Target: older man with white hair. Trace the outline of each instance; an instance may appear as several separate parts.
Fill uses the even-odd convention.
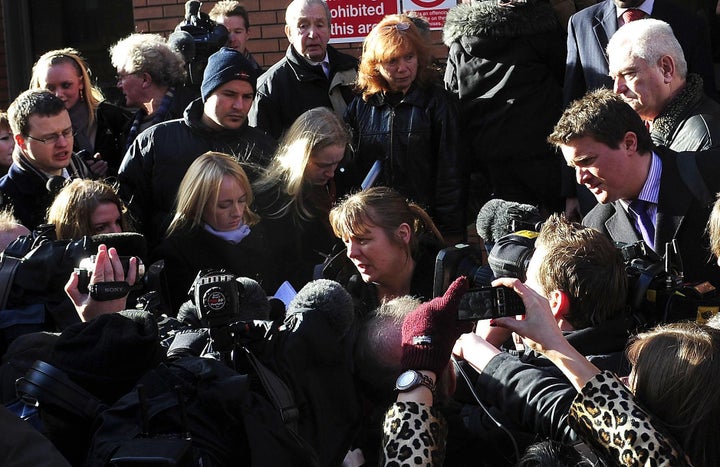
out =
[[[682,49],[669,24],[659,20],[648,18],[629,23],[617,30],[608,43],[609,73],[614,81],[614,91],[637,112],[650,128],[654,145],[665,146],[676,151],[696,151],[720,146],[720,105],[703,92],[703,79],[697,74],[687,72],[687,65]]]

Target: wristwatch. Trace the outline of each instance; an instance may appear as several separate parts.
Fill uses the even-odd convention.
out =
[[[400,375],[397,379],[395,389],[400,392],[407,392],[421,385],[427,387],[435,396],[436,390],[436,385],[430,377],[415,370],[407,370]]]

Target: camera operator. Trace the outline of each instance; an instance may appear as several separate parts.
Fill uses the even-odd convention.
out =
[[[105,244],[99,245],[94,268],[90,276],[90,283],[89,287],[92,291],[94,285],[111,282],[119,283],[123,282],[130,286],[135,284],[138,266],[138,258],[130,257],[127,275],[121,263],[120,258],[115,248],[108,248]],[[79,281],[79,274],[76,269],[71,275],[65,287],[65,291],[72,301],[81,320],[85,322],[103,314],[115,313],[126,309],[127,292],[121,297],[108,300],[99,300],[94,297],[94,293],[83,293],[78,289]]]
[[[247,49],[246,45],[250,35],[250,22],[249,15],[242,3],[234,0],[222,0],[214,5],[209,14],[210,19],[215,22],[224,26],[228,31],[228,37],[227,46],[241,52],[259,75],[263,72],[262,68]]]

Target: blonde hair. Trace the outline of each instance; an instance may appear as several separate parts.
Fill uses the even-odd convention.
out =
[[[418,64],[416,82],[422,86],[430,81],[432,76],[431,61],[431,56],[428,43],[411,18],[404,14],[387,15],[371,31],[365,39],[358,71],[357,87],[362,93],[363,99],[367,101],[370,96],[388,90],[389,85],[378,69],[378,65],[391,59],[412,52],[416,53]]]
[[[179,230],[196,228],[202,224],[202,215],[205,207],[213,198],[217,197],[224,177],[229,176],[233,177],[245,191],[247,198],[247,206],[244,211],[243,222],[250,226],[256,224],[260,217],[249,208],[253,200],[252,190],[246,174],[238,160],[227,154],[209,151],[197,158],[188,169],[179,186],[174,216],[167,230],[167,235]]]
[[[126,208],[112,186],[100,181],[85,179],[74,179],[61,190],[48,210],[47,222],[54,225],[57,239],[78,239],[87,235],[95,235],[94,227],[91,221],[92,215],[99,205],[107,203],[114,204],[121,216],[121,227],[123,231],[127,231],[128,227],[126,219]]]
[[[350,143],[350,134],[344,122],[330,109],[323,107],[318,107],[305,112],[298,117],[285,134],[265,175],[255,186],[256,191],[274,190],[279,181],[282,192],[290,197],[290,200],[274,212],[267,214],[271,218],[282,217],[290,211],[300,219],[308,220],[314,216],[305,204],[304,196],[309,185],[304,178],[305,170],[313,155],[318,151],[330,146],[337,145],[347,148]]]
[[[81,79],[84,91],[80,93],[81,100],[87,108],[89,121],[87,126],[92,127],[96,118],[96,111],[99,105],[104,99],[102,92],[99,88],[93,85],[89,66],[79,51],[73,48],[65,48],[49,51],[43,54],[33,66],[31,79],[29,85],[29,89],[44,89],[40,82],[51,67],[64,63],[68,63],[72,65]]]

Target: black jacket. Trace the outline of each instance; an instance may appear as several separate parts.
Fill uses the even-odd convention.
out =
[[[344,118],[353,131],[353,145],[355,152],[350,171],[356,176],[349,184],[357,187],[377,159],[382,161],[382,169],[374,185],[391,187],[426,209],[443,234],[462,235],[465,231],[465,208],[468,178],[466,168],[466,149],[460,135],[459,111],[456,97],[439,86],[433,85],[422,87],[414,84],[398,103],[391,103],[388,95],[381,93],[371,95],[367,102],[360,97],[355,98],[348,108]],[[350,191],[349,187],[345,186],[338,191]]]
[[[702,77],[695,74],[689,74],[685,86],[678,95],[673,98],[653,121],[651,135],[654,144],[667,147],[675,151],[695,151],[709,149],[720,146],[720,105],[704,93]]]
[[[99,103],[96,113],[97,127],[94,144],[94,153],[101,153],[101,158],[108,163],[109,171],[110,174],[116,174],[121,163],[125,150],[128,134],[130,124],[132,120],[130,112],[122,108],[105,101]],[[76,138],[74,150],[79,151]]]
[[[208,151],[216,151],[233,155],[241,162],[265,166],[274,152],[275,142],[262,132],[246,125],[237,130],[215,130],[202,123],[203,102],[198,98],[188,106],[182,119],[172,120],[155,125],[142,132],[128,149],[118,175],[120,196],[126,203],[140,230],[148,239],[150,245],[156,244],[167,224],[167,219],[172,211],[179,186],[188,168],[196,158]]]
[[[504,7],[494,0],[459,5],[448,12],[443,32],[444,43],[450,48],[445,75],[445,87],[459,97],[462,120],[465,126],[465,137],[472,151],[471,172],[482,163],[502,163],[507,161],[551,156],[554,152],[545,140],[562,113],[562,85],[565,57],[565,47],[562,32],[550,4],[529,2],[524,6]]]
[[[188,300],[188,292],[198,272],[203,269],[223,269],[240,277],[248,277],[255,280],[265,289],[267,294],[272,294],[277,286],[277,281],[268,273],[271,262],[268,256],[269,251],[266,245],[262,225],[252,226],[250,234],[238,243],[232,243],[216,236],[201,227],[186,231],[176,232],[164,239],[152,254],[153,262],[164,258],[171,310],[176,313],[182,303]]]
[[[274,65],[259,78],[255,100],[248,116],[250,126],[260,128],[278,140],[283,134],[302,113],[312,108],[325,107],[333,109],[338,115],[342,116],[347,105],[353,98],[352,88],[357,75],[357,59],[349,55],[339,52],[331,46],[326,47],[330,69],[330,78],[326,77],[320,65],[312,66],[296,52],[290,44],[284,58]]]
[[[19,150],[16,146],[14,160],[7,174],[0,179],[0,190],[2,197],[0,204],[4,207],[12,207],[15,217],[26,227],[32,231],[40,224],[44,223],[47,215],[47,210],[53,202],[56,193],[52,193],[48,190],[47,185],[49,178],[46,174],[34,168],[24,156],[18,154]],[[67,169],[71,179],[78,178],[93,178],[88,166],[77,155],[73,154],[69,165]]]

